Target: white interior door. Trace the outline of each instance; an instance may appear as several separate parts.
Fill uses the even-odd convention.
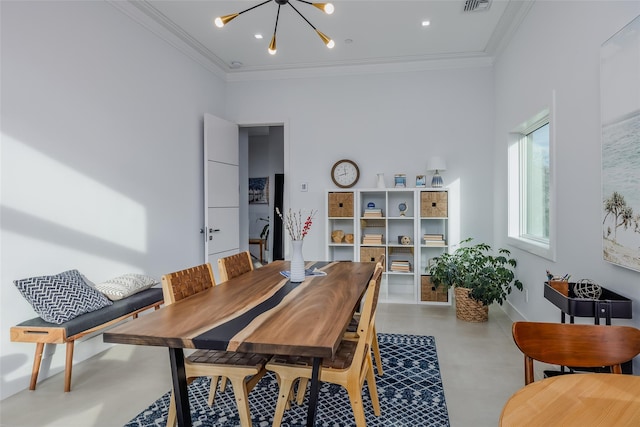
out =
[[[204,176],[205,262],[211,263],[217,281],[219,281],[217,263],[217,259],[239,252],[239,166],[238,125],[208,114],[204,115]]]

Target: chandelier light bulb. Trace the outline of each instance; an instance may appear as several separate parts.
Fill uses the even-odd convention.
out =
[[[269,54],[274,55],[275,55],[277,51],[276,46],[276,38],[274,33],[274,36],[273,36],[268,49]]]
[[[236,14],[232,14],[219,17],[215,18],[214,23],[218,28],[221,28],[230,21],[239,15],[239,13],[234,13]]]
[[[333,13],[335,9],[332,3],[313,3],[313,5],[327,14],[333,14]]]

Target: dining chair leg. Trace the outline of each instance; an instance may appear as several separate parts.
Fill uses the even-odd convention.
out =
[[[380,416],[381,412],[380,410],[380,406],[376,383],[375,376],[373,372],[373,363],[371,359],[370,355],[368,355],[366,364],[368,365],[366,377],[367,383],[368,388],[375,416]]]
[[[252,426],[250,413],[248,401],[248,394],[246,385],[244,377],[232,377],[230,379],[234,394],[239,415],[240,421],[242,427],[250,427]]]
[[[227,377],[223,376],[221,378],[220,386],[219,390],[222,392],[224,392],[226,388],[227,384]]]
[[[366,423],[364,410],[362,398],[362,391],[359,382],[355,377],[352,382],[351,380],[346,386],[347,391],[354,415],[355,421],[357,427],[366,427]]]
[[[211,381],[208,399],[208,403],[209,407],[212,407],[214,403],[217,390],[216,391],[220,376],[212,376]]]
[[[379,346],[377,333],[375,328],[375,324],[374,323],[372,334],[373,334],[372,347],[373,352],[375,357],[377,370],[377,375],[382,376],[384,372],[383,371],[381,356]]]
[[[285,411],[289,405],[289,399],[295,378],[285,377],[280,377],[280,385],[278,394],[278,398],[274,415],[274,418],[272,426],[275,427],[280,427]]]
[[[177,419],[176,414],[175,397],[172,389],[170,396],[170,400],[168,413],[166,427],[175,427]]]
[[[306,393],[307,387],[309,380],[308,378],[300,378],[299,381],[297,392],[296,402],[298,405],[302,405]]]

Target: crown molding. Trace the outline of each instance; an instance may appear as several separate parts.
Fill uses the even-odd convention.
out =
[[[181,28],[154,7],[146,0],[104,0],[108,3],[183,53],[223,80],[226,79],[226,66],[223,61],[207,48],[192,37]]]
[[[465,68],[492,67],[494,59],[483,54],[476,55],[450,55],[446,58],[442,56],[427,59],[421,58],[410,61],[405,58],[403,60],[394,62],[390,60],[386,62],[374,61],[346,62],[338,65],[334,64],[323,66],[315,65],[307,67],[301,66],[297,68],[276,69],[235,70],[227,75],[227,82],[233,82],[275,80],[297,78],[309,78],[354,75],[413,72],[448,69]]]

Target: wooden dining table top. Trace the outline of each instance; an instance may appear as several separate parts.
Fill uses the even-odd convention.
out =
[[[292,283],[279,272],[289,269],[289,261],[276,261],[195,295],[184,299],[114,328],[104,333],[104,342],[179,348],[208,349],[317,357],[333,357],[356,306],[363,294],[375,268],[375,262],[308,262],[305,268],[316,269],[326,272],[326,276],[310,276],[300,283]]]
[[[613,426],[617,427],[630,426],[640,426],[640,377],[632,375],[612,374],[581,373],[551,377],[531,383],[518,391],[510,398],[503,409],[500,420],[500,427],[552,426],[581,427]]]

